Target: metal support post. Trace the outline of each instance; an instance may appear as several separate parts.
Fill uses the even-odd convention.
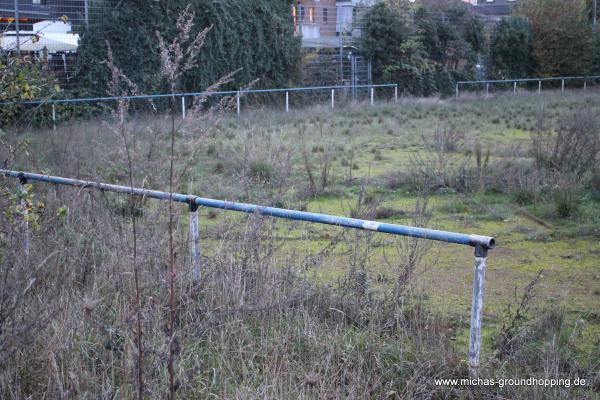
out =
[[[29,215],[29,206],[27,198],[26,200],[28,194],[26,186],[27,184],[27,179],[23,178],[20,178],[19,190],[21,214],[22,219],[21,224],[21,229],[23,237],[23,246],[26,262],[28,265],[30,252]]]
[[[586,91],[587,89],[587,81],[584,80],[583,90]]]
[[[240,92],[241,91],[238,91],[236,97],[237,111],[237,115],[239,116],[241,112]]]
[[[394,102],[397,103],[398,99],[398,85],[396,84],[394,88]]]
[[[335,89],[332,89],[331,92],[331,105],[332,109],[334,108],[335,104]]]
[[[285,102],[286,112],[289,112],[289,93],[287,90],[285,93]]]
[[[565,81],[563,78],[561,81],[561,92],[564,92],[565,82]]]
[[[455,92],[455,98],[458,99],[459,95],[459,85],[460,84],[456,83]]]
[[[56,109],[55,104],[52,104],[52,113],[53,129],[56,130]]]
[[[194,202],[189,202],[189,218],[190,238],[189,236],[190,244],[191,268],[191,273],[192,281],[196,284],[200,283],[201,275],[200,256],[199,233],[199,211],[198,213],[199,206]]]
[[[375,88],[371,87],[370,96],[370,103],[372,107],[374,104],[374,89]]]
[[[185,121],[186,115],[186,105],[185,98],[183,95],[181,98],[182,115],[182,119],[184,119]]]
[[[20,58],[21,53],[20,34],[20,21],[19,4],[19,0],[14,0],[14,16],[15,20],[16,40],[16,48],[17,54]]]
[[[473,287],[470,330],[469,357],[469,370],[471,377],[477,377],[480,363],[481,339],[481,332],[483,311],[485,282],[486,263],[487,259],[488,249],[480,244],[477,244],[475,248],[475,261]]]
[[[513,93],[516,94],[517,88],[517,83],[515,80],[513,87]]]
[[[541,94],[542,85],[542,81],[540,80],[538,83],[538,94]]]
[[[489,85],[491,84],[487,83],[486,86],[486,96],[490,95],[489,94]]]

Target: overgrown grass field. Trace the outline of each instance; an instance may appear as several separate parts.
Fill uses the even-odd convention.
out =
[[[476,97],[461,100],[409,99],[374,106],[358,103],[334,110],[317,107],[286,113],[265,110],[194,121],[171,120],[169,116],[130,116],[121,128],[111,120],[70,121],[56,128],[9,133],[10,168],[128,185],[128,165],[122,139],[128,137],[134,185],[167,191],[169,131],[175,123],[176,191],[216,198],[497,237],[497,247],[488,254],[481,377],[586,377],[588,387],[441,387],[433,379],[465,376],[474,257],[472,248],[201,208],[202,284],[190,283],[186,207],[178,206],[175,220],[178,274],[177,381],[180,398],[569,398],[598,398],[600,387],[600,166],[600,93],[575,91],[564,94]],[[30,259],[22,260],[19,224],[5,216],[0,255],[6,268],[5,290],[18,304],[3,316],[1,398],[51,397],[74,398],[128,398],[134,394],[137,349],[133,324],[132,264],[141,266],[145,393],[151,398],[165,396],[166,207],[163,203],[34,183],[30,189],[35,228]],[[136,257],[132,259],[131,219],[138,221]],[[19,202],[9,193],[4,199],[7,210]]]

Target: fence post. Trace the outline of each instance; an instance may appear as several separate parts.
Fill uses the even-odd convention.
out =
[[[334,108],[335,104],[335,89],[332,89],[331,92],[331,105],[332,109]]]
[[[475,248],[475,261],[473,287],[471,315],[469,353],[469,372],[472,377],[477,377],[480,360],[481,342],[481,333],[483,310],[484,299],[485,279],[486,265],[488,249],[483,246],[478,244]]]
[[[584,80],[583,90],[586,91],[587,87],[587,81]]]
[[[198,211],[199,207],[192,199],[189,203],[189,218],[190,240],[191,271],[192,280],[194,284],[199,284],[201,277],[200,255],[199,236],[199,213]]]
[[[486,86],[486,96],[489,96],[489,85],[491,84],[487,83]]]
[[[516,94],[517,88],[517,81],[515,81],[513,87],[513,94]]]
[[[371,87],[370,98],[370,102],[371,106],[374,105],[374,89],[375,88]]]
[[[542,85],[542,81],[540,79],[538,86],[538,94],[541,94]]]
[[[398,85],[396,84],[394,88],[394,102],[397,103],[398,99]]]
[[[182,96],[181,99],[182,115],[182,119],[186,120],[186,107],[185,96]]]
[[[52,105],[52,115],[53,125],[53,129],[56,130],[56,110],[54,102]]]
[[[20,194],[20,204],[22,221],[21,222],[21,227],[23,238],[23,245],[25,257],[26,264],[29,264],[30,246],[29,223],[29,209],[28,202],[26,199],[27,194],[27,189],[25,185],[27,184],[27,178],[20,178],[20,183],[18,187]]]
[[[561,92],[564,92],[564,87],[565,81],[566,80],[562,79],[561,84]]]
[[[457,81],[455,89],[455,98],[458,99],[459,95],[459,84]]]
[[[236,96],[237,114],[239,116],[241,112],[240,92],[241,91],[238,91]]]
[[[289,112],[289,93],[287,90],[285,93],[285,102],[286,112]]]

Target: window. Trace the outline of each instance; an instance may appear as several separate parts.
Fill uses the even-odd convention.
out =
[[[323,11],[323,20],[326,24],[328,21],[328,8],[324,8]]]
[[[298,5],[300,13],[300,21],[304,21],[305,10],[303,5]]]
[[[314,22],[315,20],[315,9],[314,7],[310,7],[309,12],[309,20],[310,22]]]

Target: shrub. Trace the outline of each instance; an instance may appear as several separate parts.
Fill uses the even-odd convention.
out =
[[[590,109],[577,110],[572,114],[560,117],[556,133],[540,128],[531,134],[531,143],[533,156],[537,167],[572,175],[579,180],[596,165],[600,151],[600,121],[598,113]]]
[[[249,170],[248,174],[250,178],[263,183],[269,183],[274,175],[273,167],[268,163],[264,161],[260,160],[256,160],[249,163]]]
[[[42,99],[47,98],[60,91],[60,87],[55,83],[53,77],[43,72],[40,64],[29,60],[23,59],[5,58],[0,59],[0,101],[5,102],[13,101],[18,102],[36,99]],[[16,123],[23,116],[28,106],[17,104],[6,104],[0,107],[0,125],[4,126]]]

